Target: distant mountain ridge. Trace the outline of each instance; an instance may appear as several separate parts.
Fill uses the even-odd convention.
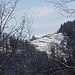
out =
[[[40,37],[39,38],[32,41],[31,40],[32,45],[33,43],[37,49],[41,51],[45,51],[49,54],[51,54],[51,50],[50,50],[52,46],[53,46],[56,52],[58,46],[58,50],[59,54],[63,54],[61,55],[67,54],[65,55],[69,56],[69,52],[67,46],[69,46],[74,47],[75,41],[75,36],[74,38],[75,34],[75,20],[73,21],[67,21],[66,23],[62,24],[61,25],[57,32],[58,33],[44,35]],[[61,50],[61,49],[63,45],[63,50]],[[71,42],[73,45],[70,45]],[[49,47],[49,48],[48,49],[48,47]]]

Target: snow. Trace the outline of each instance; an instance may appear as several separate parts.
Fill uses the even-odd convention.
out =
[[[57,33],[59,34],[49,34],[41,37],[35,40],[31,41],[32,45],[33,43],[37,49],[41,51],[45,51],[46,47],[47,47],[48,43],[54,42],[55,43],[60,44],[63,39],[64,39],[64,35],[61,33]],[[47,53],[49,52],[47,51],[46,51]]]

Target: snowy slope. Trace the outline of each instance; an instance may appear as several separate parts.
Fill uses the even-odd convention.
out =
[[[33,43],[37,49],[41,51],[45,51],[46,48],[48,44],[53,42],[59,44],[60,44],[63,39],[64,39],[64,35],[61,33],[57,34],[49,34],[41,37],[35,40],[31,41],[32,45]],[[46,49],[47,53],[49,52],[47,51]]]

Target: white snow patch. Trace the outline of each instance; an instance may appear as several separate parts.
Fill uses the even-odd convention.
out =
[[[46,51],[48,54],[48,52],[49,51],[45,50],[47,46],[48,43],[53,42],[59,44],[60,44],[63,39],[64,39],[64,35],[61,33],[57,34],[49,34],[41,37],[35,40],[31,41],[32,45],[33,43],[37,49],[41,51]]]

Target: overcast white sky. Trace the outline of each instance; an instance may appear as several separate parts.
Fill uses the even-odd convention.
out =
[[[41,35],[48,34],[56,32],[59,28],[61,24],[62,22],[62,24],[67,21],[69,20],[73,20],[75,18],[68,18],[64,17],[59,14],[59,13],[60,12],[55,9],[54,8],[50,3],[45,2],[45,0],[21,0],[17,6],[17,11],[20,16],[21,14],[22,16],[23,12],[27,13],[30,18],[31,16],[34,21],[32,26],[33,28],[33,34],[37,36]]]

